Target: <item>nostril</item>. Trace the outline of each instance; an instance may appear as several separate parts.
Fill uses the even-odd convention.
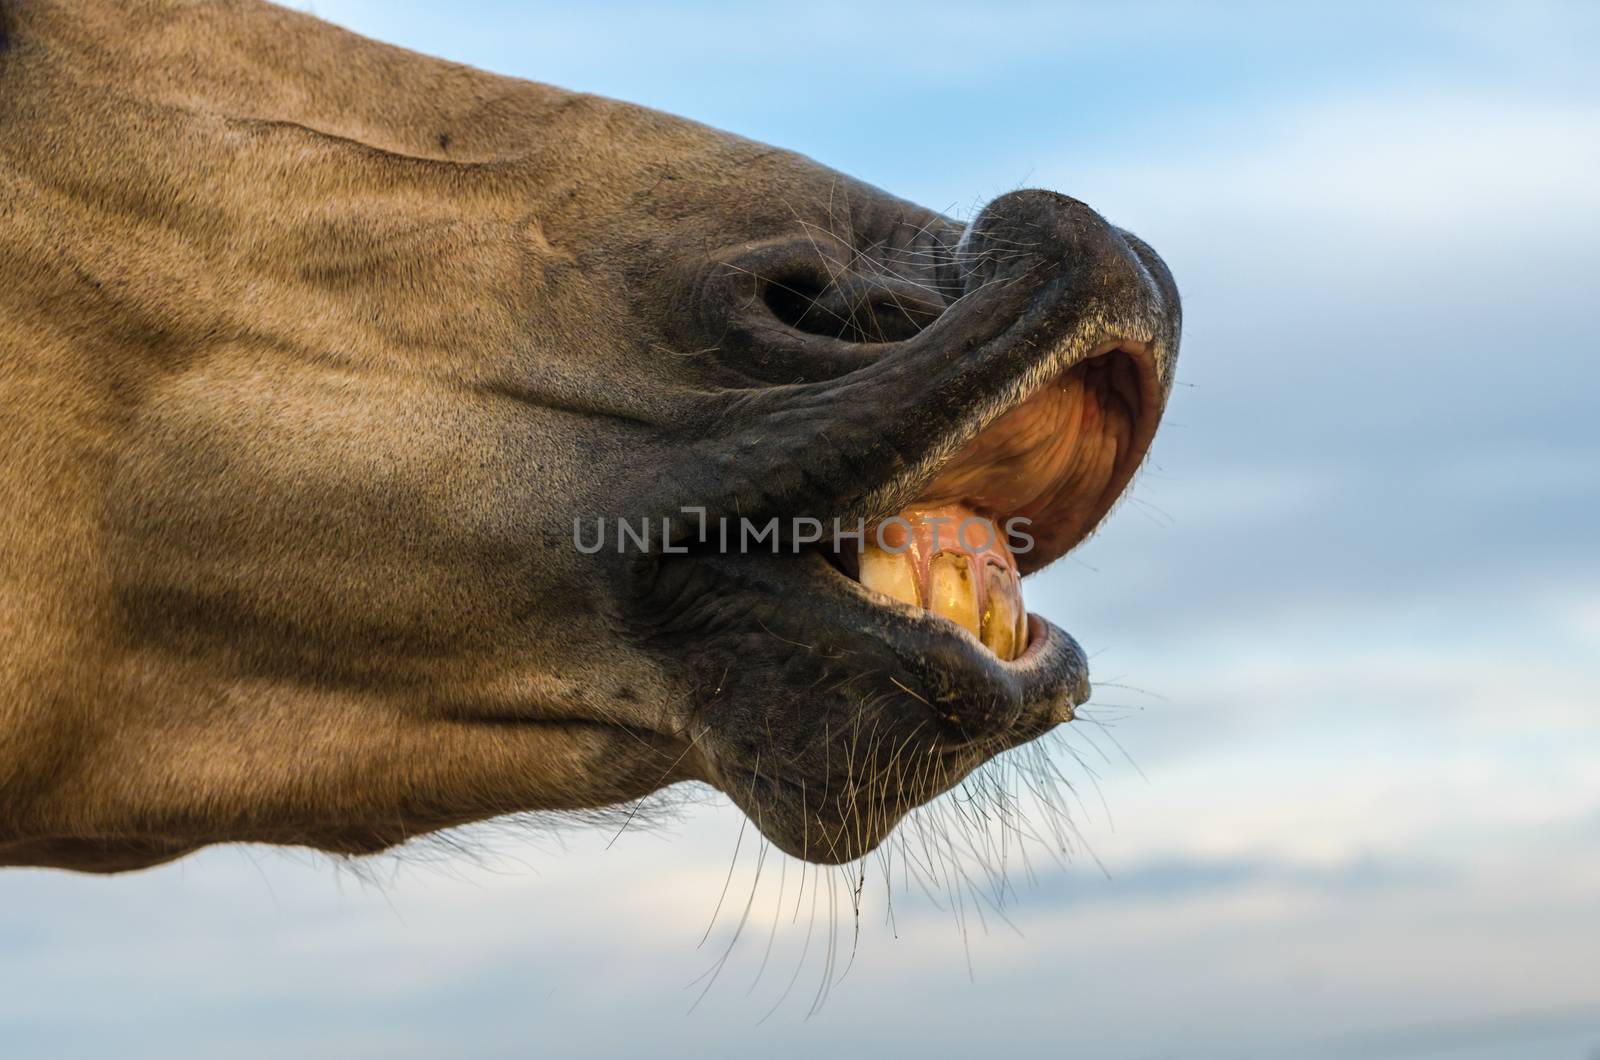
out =
[[[835,278],[808,271],[790,271],[765,280],[761,298],[776,318],[796,330],[854,343],[883,343],[901,341],[917,334],[935,320],[943,308],[943,300],[935,300],[915,284],[889,277],[881,279]]]
[[[831,316],[821,304],[827,285],[811,275],[792,273],[766,280],[762,294],[764,302],[774,315],[784,323],[799,330],[812,333],[827,334],[829,330],[821,326],[820,317]]]

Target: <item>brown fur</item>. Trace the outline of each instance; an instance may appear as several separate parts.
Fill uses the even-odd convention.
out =
[[[599,348],[616,320],[588,314],[587,280],[572,269],[573,213],[603,214],[637,191],[623,182],[579,184],[559,177],[575,155],[753,151],[691,124],[406,53],[266,4],[24,3],[5,6],[9,42],[0,69],[0,497],[0,862],[111,870],[163,860],[216,838],[308,842],[336,850],[372,850],[429,828],[517,809],[592,806],[644,794],[664,778],[659,737],[622,735],[585,724],[466,726],[457,717],[505,712],[575,718],[616,710],[605,690],[631,681],[635,699],[662,692],[616,657],[600,671],[552,655],[511,619],[514,576],[516,499],[540,484],[504,481],[508,450],[532,465],[560,439],[538,434],[557,414],[522,423],[529,376],[559,393],[562,367],[539,356],[586,332]],[[506,557],[465,571],[435,557],[487,545]],[[401,511],[367,500],[382,480],[399,483]]]

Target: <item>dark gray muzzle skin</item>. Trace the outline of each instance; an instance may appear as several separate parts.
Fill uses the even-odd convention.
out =
[[[743,248],[701,286],[697,316],[706,338],[748,375],[771,367],[794,382],[739,386],[709,394],[653,459],[629,494],[649,498],[634,514],[669,521],[682,555],[640,554],[619,557],[613,568],[633,631],[700,690],[696,721],[720,786],[781,848],[809,860],[835,862],[857,858],[877,844],[904,812],[946,789],[994,754],[1032,739],[1070,716],[1089,695],[1087,660],[1076,641],[1035,615],[1029,652],[1005,664],[931,615],[870,599],[813,553],[797,555],[785,539],[771,552],[730,553],[698,538],[698,519],[680,513],[704,507],[709,522],[776,519],[785,531],[798,518],[870,524],[907,506],[954,451],[1046,381],[1113,343],[1146,351],[1154,368],[1155,420],[1170,388],[1181,320],[1177,290],[1165,265],[1146,245],[1064,194],[1030,190],[1008,194],[987,206],[969,226],[924,223],[903,245],[911,248],[861,264],[822,261],[812,238]],[[914,294],[929,324],[900,341],[865,344],[808,332],[775,317],[770,285],[813,289],[818,270],[841,303],[830,317],[862,316]]]

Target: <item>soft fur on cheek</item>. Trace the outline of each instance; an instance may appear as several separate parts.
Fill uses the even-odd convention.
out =
[[[5,189],[0,387],[6,405],[4,487],[0,622],[7,651],[0,665],[0,861],[127,868],[223,839],[305,843],[339,851],[377,848],[421,832],[511,811],[599,806],[635,798],[685,775],[676,706],[684,692],[616,637],[606,580],[569,545],[572,512],[600,509],[630,443],[618,393],[648,392],[651,362],[635,362],[634,305],[545,231],[547,216],[587,254],[616,223],[584,212],[632,197],[630,169],[607,175],[603,155],[570,143],[602,133],[640,141],[633,168],[664,147],[644,113],[409,55],[272,6],[38,4],[5,8],[14,46],[0,62],[0,185]],[[607,192],[584,208],[580,172]],[[719,149],[708,130],[690,136],[696,150]]]

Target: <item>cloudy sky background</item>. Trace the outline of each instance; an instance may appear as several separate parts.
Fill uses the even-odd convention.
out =
[[[1003,890],[981,845],[961,859],[968,882],[921,885],[870,861],[857,922],[844,873],[810,870],[761,849],[736,815],[708,798],[661,825],[537,835],[501,828],[468,837],[470,855],[429,849],[353,871],[312,856],[234,847],[111,881],[18,870],[0,876],[0,1055],[246,1057],[640,1055],[815,1057],[824,1049],[885,1058],[972,1054],[1153,1058],[1316,1057],[1585,1060],[1600,1056],[1600,328],[1595,319],[1600,257],[1600,8],[1561,5],[1257,6],[878,5],[393,3],[317,0],[314,12],[364,33],[498,71],[633,100],[794,149],[928,205],[962,215],[1016,186],[1053,187],[1081,198],[1160,249],[1184,290],[1186,325],[1178,388],[1148,469],[1100,537],[1029,584],[1028,603],[1076,633],[1095,658],[1097,726],[1072,725],[1050,752],[1079,790],[1072,858],[1009,846]],[[748,902],[748,920],[709,991],[701,978],[726,952]]]

